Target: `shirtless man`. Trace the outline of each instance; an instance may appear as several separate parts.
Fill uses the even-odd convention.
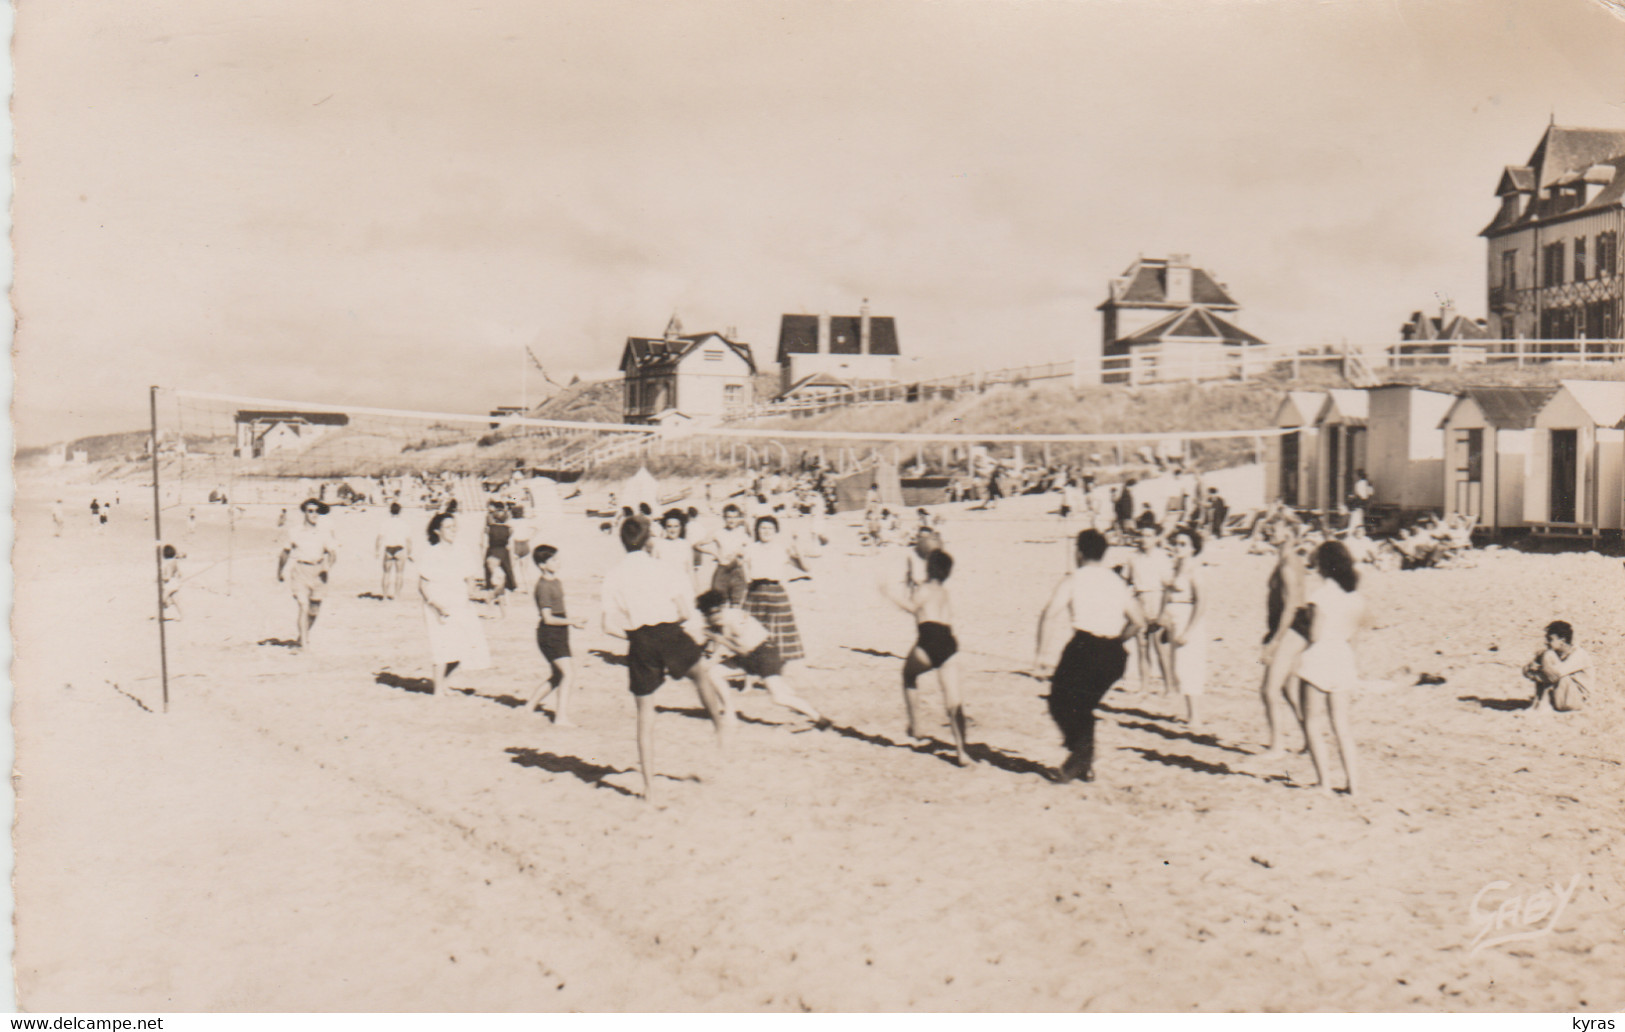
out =
[[[401,589],[406,563],[411,560],[411,535],[406,522],[401,515],[401,505],[397,502],[392,502],[389,510],[390,516],[383,521],[375,543],[375,557],[382,561],[382,581],[381,594],[385,600],[393,600]]]
[[[956,762],[963,768],[971,761],[966,749],[966,722],[960,690],[958,644],[952,631],[953,621],[951,604],[944,584],[953,569],[953,558],[939,548],[928,553],[925,563],[926,576],[923,582],[912,585],[906,598],[893,594],[888,584],[882,583],[882,589],[891,601],[915,617],[917,628],[917,639],[905,658],[902,677],[909,736],[918,739],[924,737],[920,734],[916,698],[918,679],[924,673],[936,671],[956,749]]]

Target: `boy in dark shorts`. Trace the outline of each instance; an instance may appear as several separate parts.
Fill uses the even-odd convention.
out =
[[[710,643],[734,656],[735,665],[747,675],[761,682],[775,703],[811,718],[821,730],[832,723],[810,703],[795,692],[783,675],[783,662],[766,628],[757,620],[742,609],[728,606],[726,594],[713,588],[699,596],[696,605],[704,617]]]
[[[570,620],[566,614],[563,586],[553,561],[559,551],[553,545],[539,545],[531,554],[538,571],[538,579],[533,591],[538,614],[536,637],[538,648],[550,666],[550,677],[525,704],[526,711],[536,710],[550,694],[557,693],[552,722],[557,726],[568,727],[575,726],[568,716],[568,701],[573,675],[569,634],[570,628],[585,628],[585,619]]]
[[[602,591],[603,628],[610,636],[627,638],[629,686],[637,704],[637,741],[645,801],[650,800],[652,789],[652,722],[655,711],[653,696],[667,678],[691,680],[716,729],[720,745],[725,745],[734,719],[723,693],[718,690],[700,644],[686,633],[683,624],[695,616],[691,583],[672,564],[661,562],[649,554],[650,522],[646,516],[633,516],[623,523],[618,532],[627,555],[604,579]]]
[[[939,549],[926,556],[925,582],[912,586],[906,598],[893,595],[888,584],[881,586],[889,599],[916,618],[918,639],[907,654],[902,674],[909,737],[920,738],[916,704],[916,690],[919,676],[934,670],[943,692],[944,702],[955,743],[957,764],[965,767],[970,761],[966,748],[966,724],[959,688],[958,644],[952,632],[952,613],[945,583],[953,568],[952,556]]]

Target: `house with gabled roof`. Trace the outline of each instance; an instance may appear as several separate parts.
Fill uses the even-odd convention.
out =
[[[1519,387],[1489,386],[1467,388],[1457,397],[1439,425],[1444,439],[1444,513],[1471,517],[1492,536],[1527,526],[1524,501],[1537,415],[1558,389],[1552,386]]]
[[[1525,521],[1541,530],[1559,530],[1592,536],[1620,532],[1625,525],[1625,381],[1563,380],[1534,418],[1528,470],[1529,487],[1524,496]]]
[[[1293,507],[1314,505],[1314,485],[1319,479],[1319,421],[1329,402],[1325,391],[1289,391],[1276,412],[1276,425],[1290,432],[1269,439],[1266,452],[1265,483],[1284,504]]]
[[[897,363],[901,353],[894,316],[871,316],[866,298],[856,316],[786,314],[782,316],[777,358],[781,371],[781,397],[811,375],[824,374],[852,385],[894,382],[898,379]]]
[[[283,410],[238,410],[235,415],[236,438],[234,451],[237,456],[247,458],[260,458],[279,452],[293,450],[307,446],[334,429],[348,425],[349,417],[342,413]]]
[[[680,319],[674,314],[661,338],[628,337],[619,364],[623,377],[623,412],[626,423],[669,423],[685,418],[702,422],[716,420],[748,409],[754,404],[753,381],[757,369],[750,346],[718,332],[683,334]]]
[[[1228,366],[1239,362],[1241,349],[1262,345],[1264,341],[1237,325],[1234,318],[1240,307],[1224,285],[1205,269],[1191,265],[1188,255],[1174,254],[1165,259],[1140,257],[1122,276],[1109,282],[1108,299],[1096,308],[1103,313],[1103,355],[1108,359],[1129,356],[1128,361],[1109,362],[1103,378],[1108,382],[1155,382],[1161,380],[1219,378],[1229,375]]]
[[[1501,207],[1480,234],[1486,240],[1489,329],[1499,339],[1610,339],[1625,336],[1625,251],[1625,129],[1575,128],[1549,125],[1526,165],[1505,167],[1495,188]]]

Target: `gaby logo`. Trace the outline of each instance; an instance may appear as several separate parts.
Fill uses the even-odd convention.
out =
[[[1576,873],[1565,888],[1555,880],[1549,888],[1543,887],[1526,895],[1505,895],[1514,887],[1507,881],[1492,881],[1479,890],[1470,906],[1469,918],[1478,930],[1471,943],[1470,957],[1482,949],[1511,942],[1534,939],[1550,933],[1573,897],[1581,876]]]

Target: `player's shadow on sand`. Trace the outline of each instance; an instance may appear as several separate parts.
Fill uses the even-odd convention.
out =
[[[1165,720],[1170,718],[1164,714],[1156,714],[1145,710],[1127,706],[1119,706],[1103,704],[1096,707],[1099,712],[1109,713],[1138,718],[1142,720]]]
[[[889,651],[864,647],[842,646],[846,650],[866,655],[897,660],[901,661],[904,657]]]
[[[1183,730],[1166,728],[1156,724],[1134,721],[1119,721],[1118,726],[1126,728],[1150,732],[1169,740],[1179,740],[1245,755],[1251,755],[1243,749],[1222,743],[1213,735]]]
[[[1172,767],[1217,776],[1237,776],[1251,778],[1267,782],[1285,783],[1291,781],[1286,775],[1277,773],[1261,775],[1250,771],[1234,769],[1223,763],[1213,763],[1180,754],[1163,753],[1156,750],[1137,747],[1120,747],[1122,751],[1128,751],[1138,753],[1144,758]]]
[[[602,649],[593,648],[588,650],[589,654],[608,665],[625,667],[629,664],[626,655],[616,653],[612,653]]]
[[[552,773],[568,774],[594,788],[606,788],[627,797],[637,797],[635,793],[625,787],[603,780],[607,777],[632,771],[594,764],[578,757],[540,751],[526,747],[509,747],[504,751],[514,758],[512,762],[524,767],[536,767]]]
[[[694,719],[710,721],[710,716],[704,708],[696,706],[690,707],[656,706],[656,713],[669,713]],[[738,722],[768,727],[777,727],[782,725],[775,722],[749,716],[742,713],[738,713],[736,704],[736,713]]]
[[[277,638],[267,638],[256,643],[260,646],[268,646],[288,648],[296,648],[299,644],[297,640]]]
[[[967,743],[966,750],[974,760],[1004,771],[1016,774],[1033,774],[1049,780],[1054,780],[1056,772],[1053,768],[1018,755],[1000,750],[984,743],[971,742]]]
[[[1470,695],[1458,696],[1458,701],[1477,703],[1481,708],[1506,712],[1528,710],[1532,704],[1528,698],[1489,698]]]
[[[382,594],[370,591],[359,593],[356,597],[359,599],[381,601],[388,601]]]
[[[932,738],[911,742],[902,742],[883,736],[840,724],[832,724],[828,730],[843,737],[882,747],[904,749],[920,755],[930,756],[951,764],[955,762],[951,745]],[[977,746],[969,746],[973,753]]]
[[[433,681],[426,677],[403,677],[388,671],[383,671],[375,674],[375,683],[389,687],[419,694],[433,694]]]

